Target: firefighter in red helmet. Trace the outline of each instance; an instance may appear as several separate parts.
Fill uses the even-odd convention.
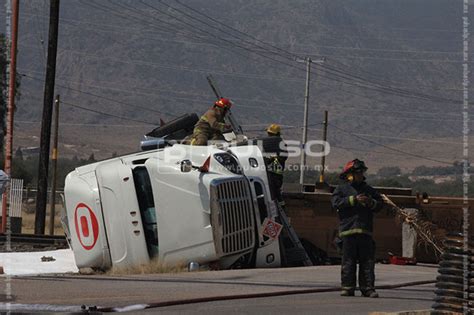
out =
[[[226,125],[224,119],[227,111],[231,108],[232,104],[229,99],[225,98],[221,98],[214,103],[214,104],[207,112],[202,115],[200,119],[196,124],[194,128],[193,133],[191,140],[191,145],[207,145],[209,140],[225,140],[223,134],[232,130],[230,125]]]
[[[372,237],[373,225],[373,215],[383,207],[383,200],[380,194],[372,187],[365,182],[364,173],[368,170],[365,164],[362,160],[355,159],[346,164],[340,176],[345,182],[337,187],[332,196],[332,207],[337,210],[340,219],[339,232],[339,236],[342,240],[342,260],[341,269],[342,296],[354,296],[356,285],[356,277],[357,263],[359,263],[359,287],[363,296],[375,298],[379,296],[375,291],[375,243]]]

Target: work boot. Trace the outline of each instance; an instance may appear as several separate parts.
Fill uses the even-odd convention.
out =
[[[367,290],[369,291],[362,292],[362,296],[367,297],[374,298],[378,298],[379,296],[377,292],[373,290]]]
[[[342,290],[340,295],[344,297],[353,296],[355,295],[355,291],[354,290],[344,289]]]

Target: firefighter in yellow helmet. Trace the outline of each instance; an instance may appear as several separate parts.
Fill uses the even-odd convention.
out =
[[[284,206],[285,204],[281,192],[281,188],[283,184],[283,173],[288,155],[286,150],[286,146],[281,136],[281,129],[280,125],[276,124],[272,124],[267,127],[266,131],[269,138],[277,140],[270,142],[275,145],[273,145],[272,152],[265,152],[265,156],[264,158],[267,169],[267,171],[270,187],[272,193],[274,198],[279,202],[280,206]]]
[[[231,108],[232,104],[229,99],[225,98],[221,98],[205,113],[204,113],[196,124],[194,128],[193,133],[191,140],[191,145],[195,145],[202,146],[207,145],[209,140],[225,140],[223,134],[224,133],[232,130],[231,125],[226,125],[224,119],[227,111]]]

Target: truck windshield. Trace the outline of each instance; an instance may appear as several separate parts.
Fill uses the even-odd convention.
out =
[[[140,211],[148,251],[150,258],[152,258],[158,255],[158,239],[157,226],[156,213],[150,178],[148,172],[145,167],[140,166],[133,169],[133,175]]]

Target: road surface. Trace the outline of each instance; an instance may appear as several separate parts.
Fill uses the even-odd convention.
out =
[[[270,297],[216,301],[143,309],[147,305],[171,301],[185,301],[190,299],[266,293],[285,292],[293,292],[297,290],[333,290],[339,288],[340,266],[318,266],[314,267],[193,272],[191,273],[117,276],[64,274],[60,275],[25,276],[12,277],[10,281],[4,278],[0,287],[1,292],[6,293],[10,284],[13,301],[10,307],[15,310],[80,311],[80,305],[104,307],[116,307],[122,310],[132,309],[139,313],[199,313],[208,312],[221,314],[228,313],[251,313],[268,314],[272,313],[351,314],[367,314],[373,311],[396,311],[429,309],[432,304],[434,284],[427,284],[379,291],[381,297],[377,299],[359,297],[340,297],[338,291],[287,295]],[[437,270],[436,266],[399,266],[378,264],[376,268],[377,286],[400,284],[416,281],[430,281],[436,278]],[[1,308],[7,308],[4,293]]]

